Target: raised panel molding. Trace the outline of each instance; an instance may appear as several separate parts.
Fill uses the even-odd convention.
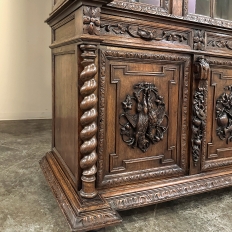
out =
[[[217,97],[220,93],[218,89],[219,82],[220,80],[225,81],[232,80],[232,76],[228,75],[224,73],[224,71],[220,68],[225,67],[229,68],[232,63],[231,61],[222,59],[214,58],[206,58],[207,62],[210,64],[211,68],[210,82],[209,85],[211,89],[213,98],[212,96],[211,103],[212,101],[212,108],[211,106],[212,112],[209,113],[213,116],[212,120],[213,122],[211,128],[210,126],[210,131],[207,133],[212,134],[211,139],[211,141],[207,143],[207,147],[205,149],[207,152],[207,156],[202,158],[202,170],[205,171],[216,168],[232,165],[232,159],[231,155],[232,149],[231,147],[226,147],[226,141],[225,143],[225,147],[221,147],[216,149],[216,153],[212,153],[211,151],[215,146],[216,141],[213,140],[218,138],[216,138],[216,111],[215,113]]]
[[[189,93],[188,86],[189,70],[190,58],[187,56],[164,54],[143,53],[107,50],[101,50],[100,53],[100,71],[101,69],[99,83],[100,88],[99,97],[99,123],[98,152],[99,150],[98,163],[97,184],[99,187],[108,186],[113,186],[124,183],[145,179],[152,178],[160,176],[181,175],[186,171],[186,163],[187,141],[188,141],[186,132],[188,125],[188,121],[187,117],[188,111],[188,97]],[[143,170],[130,173],[124,173],[119,176],[116,174],[104,177],[104,161],[105,153],[104,155],[105,133],[105,92],[106,78],[105,74],[106,66],[106,61],[111,60],[134,60],[146,62],[157,61],[162,61],[175,62],[183,65],[183,69],[182,69],[184,77],[183,81],[182,100],[183,98],[182,107],[182,115],[180,124],[182,125],[181,132],[180,166],[176,165],[166,166],[166,167]],[[115,167],[118,158],[116,154],[110,154],[110,163],[111,165],[110,170],[113,172],[121,172],[130,162],[124,160],[124,165],[122,164]],[[111,66],[111,74],[115,68],[120,68],[124,73],[129,75],[130,73],[126,65],[120,65],[117,67]],[[111,75],[111,83],[115,84],[119,81],[117,77],[113,78]],[[171,143],[168,149],[173,153],[174,147]],[[168,85],[176,85],[175,81],[170,81]],[[139,71],[138,73],[133,72],[133,75],[142,75]],[[157,75],[157,73],[148,73],[145,75]],[[169,71],[175,71],[171,67]],[[171,160],[162,161],[167,163]],[[165,68],[163,70],[165,73]],[[128,163],[126,166],[125,163]]]

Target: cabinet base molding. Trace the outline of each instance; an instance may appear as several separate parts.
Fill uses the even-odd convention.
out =
[[[99,195],[92,199],[85,199],[80,196],[74,189],[70,183],[59,165],[52,152],[48,152],[39,163],[42,169],[46,179],[61,209],[67,220],[70,227],[73,232],[83,231],[87,231],[95,229],[99,229],[108,226],[120,223],[122,220],[118,213],[110,207],[108,203]]]
[[[120,195],[109,196],[110,193],[107,194],[107,196],[102,195],[111,206],[113,208],[117,210],[127,210],[132,208],[141,207],[162,202],[171,200],[186,196],[193,195],[213,190],[218,189],[232,185],[232,173],[229,174],[227,174],[220,176],[210,177],[202,174],[202,179],[194,180],[189,179],[191,178],[181,180],[182,183],[177,183],[176,184],[174,180],[171,185],[166,182],[167,186],[164,185],[160,187],[150,185],[147,190],[146,188],[142,191],[135,191],[128,193],[118,194]],[[177,180],[176,182],[181,182]]]
[[[54,152],[48,152],[40,162],[40,164],[46,179],[59,205],[67,220],[72,231],[87,231],[95,229],[98,229],[120,223],[122,220],[119,214],[114,210],[127,210],[133,208],[145,206],[171,200],[185,196],[192,195],[230,186],[232,185],[232,173],[225,173],[224,175],[216,176],[216,174],[202,174],[198,175],[198,179],[190,177],[177,178],[171,182],[163,182],[162,186],[158,186],[157,183],[153,186],[150,184],[141,191],[133,189],[127,190],[123,193],[119,194],[112,192],[98,194],[94,199],[83,199],[80,195],[72,186],[57,161],[53,153]]]

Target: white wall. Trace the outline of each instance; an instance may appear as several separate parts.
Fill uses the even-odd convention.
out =
[[[43,22],[48,16],[51,10],[51,1],[47,0],[0,0],[0,120],[14,120],[23,119],[46,118],[51,118],[51,55],[49,47],[50,41],[50,27]]]

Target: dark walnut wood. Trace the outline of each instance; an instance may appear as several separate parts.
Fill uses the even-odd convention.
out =
[[[122,222],[116,210],[124,210],[170,200],[232,185],[232,62],[230,58],[232,54],[232,37],[231,22],[188,14],[188,1],[177,0],[161,2],[160,6],[138,3],[126,0],[93,0],[55,0],[52,12],[46,22],[52,27],[52,38],[53,96],[53,125],[52,148],[41,161],[41,167],[60,207],[68,221],[72,231],[86,231],[100,228]]]

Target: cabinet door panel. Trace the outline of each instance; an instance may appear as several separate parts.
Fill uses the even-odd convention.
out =
[[[172,54],[150,53],[139,53],[132,51],[101,50],[100,58],[101,70],[99,80],[100,84],[99,101],[99,126],[100,130],[99,137],[98,185],[99,186],[110,186],[147,180],[165,178],[182,175],[186,174],[188,160],[187,155],[188,137],[187,139],[188,113],[188,101],[189,93],[188,89],[189,69],[189,57]]]
[[[211,70],[210,74],[207,109],[207,134],[206,138],[207,144],[205,155],[202,158],[202,169],[205,170],[225,167],[231,165],[232,165],[232,141],[231,137],[232,127],[232,95],[231,91],[232,79],[232,73],[231,62],[217,59],[210,58],[209,61]]]

